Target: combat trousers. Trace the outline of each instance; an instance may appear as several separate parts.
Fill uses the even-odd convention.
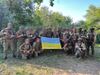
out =
[[[90,42],[87,46],[87,55],[89,55],[90,49],[91,47],[91,54],[94,55],[94,44],[92,42],[90,45]]]
[[[16,55],[17,47],[16,40],[4,40],[3,44],[4,52],[3,50],[4,54],[4,58],[5,56],[6,58],[8,53],[9,47],[12,51],[14,57]]]
[[[20,46],[26,41],[23,39],[19,40],[17,40],[17,55],[20,59],[21,56],[20,51],[20,48],[19,50]]]

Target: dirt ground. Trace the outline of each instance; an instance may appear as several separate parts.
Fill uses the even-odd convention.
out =
[[[33,58],[29,60],[23,59],[15,59],[10,56],[9,57],[7,60],[2,60],[2,54],[0,54],[0,75],[100,75],[100,48],[96,48],[95,51],[96,49],[96,53],[94,57],[91,57],[91,56],[83,60],[82,59],[78,59],[73,56],[66,55],[66,54],[60,51],[51,52],[45,53],[41,55],[38,57]]]

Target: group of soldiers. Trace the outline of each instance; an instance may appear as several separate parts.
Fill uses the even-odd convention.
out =
[[[13,27],[11,23],[8,23],[7,27],[2,30],[1,29],[0,36],[3,47],[3,55],[4,59],[7,59],[8,55],[8,50],[11,49],[13,53],[12,53],[14,58],[19,57],[17,58],[22,58],[24,56],[28,59],[35,55],[36,56],[37,56],[44,51],[42,50],[41,45],[41,39],[42,35],[44,37],[55,38],[59,38],[61,43],[62,49],[66,52],[64,53],[71,54],[72,54],[76,56],[77,57],[79,57],[84,58],[84,57],[89,55],[90,49],[91,46],[91,54],[94,55],[94,48],[95,40],[96,34],[95,36],[94,28],[91,28],[87,33],[87,30],[80,28],[78,30],[74,28],[70,29],[62,28],[46,28],[33,30],[32,28],[25,28],[24,26],[20,26],[18,31],[16,32],[15,32]]]
[[[91,54],[93,57],[94,53],[94,47],[96,39],[96,35],[94,31],[95,29],[94,28],[90,28],[89,32],[88,30],[88,33],[86,29],[79,28],[78,32],[76,29],[72,29],[71,31],[67,30],[65,30],[65,32],[63,34],[63,41],[62,39],[63,47],[64,51],[68,54],[73,54],[78,58],[84,58],[90,55],[89,52],[90,54],[90,47],[91,49]]]

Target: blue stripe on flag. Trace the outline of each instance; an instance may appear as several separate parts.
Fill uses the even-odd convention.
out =
[[[53,38],[41,37],[42,44],[43,43],[51,43],[56,44],[60,44],[60,42],[59,38]]]

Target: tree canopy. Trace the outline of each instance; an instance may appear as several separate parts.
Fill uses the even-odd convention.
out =
[[[86,26],[87,28],[94,27],[98,30],[99,28],[100,30],[100,7],[96,7],[92,5],[91,5],[87,11],[86,18]]]
[[[92,5],[91,5],[87,11],[86,16],[85,14],[86,20],[87,21],[83,21],[83,20],[76,22],[78,23],[73,23],[73,21],[71,17],[69,16],[64,16],[58,12],[49,11],[47,7],[35,7],[35,3],[36,4],[40,5],[43,1],[44,0],[0,0],[0,23],[1,27],[4,27],[7,23],[8,22],[13,22],[14,25],[16,29],[21,25],[27,26],[42,27],[65,27],[69,28],[74,27],[84,27],[88,29],[91,27],[95,27],[98,31],[100,28],[100,7],[96,7]],[[54,4],[54,0],[50,0],[50,5],[53,6]]]

